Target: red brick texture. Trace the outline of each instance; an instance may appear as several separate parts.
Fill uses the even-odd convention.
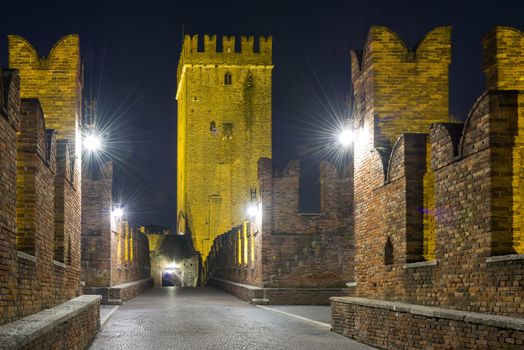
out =
[[[341,294],[346,282],[353,281],[353,266],[351,262],[353,254],[352,209],[352,193],[351,188],[352,168],[345,169],[344,174],[340,174],[335,167],[326,162],[322,162],[320,171],[321,193],[321,214],[300,214],[298,201],[300,168],[298,162],[292,162],[281,172],[274,170],[270,159],[262,158],[258,164],[261,215],[246,226],[246,234],[242,225],[216,238],[204,267],[209,276],[259,287],[266,289],[266,297],[273,296],[274,300],[268,302],[289,303],[318,303],[321,299],[325,304],[329,296]],[[317,297],[312,296],[313,290],[302,293],[297,290],[307,288],[319,288]],[[336,288],[336,291],[319,292],[323,288]]]
[[[0,325],[56,305],[79,294],[79,223],[80,207],[78,190],[73,185],[64,170],[64,163],[68,161],[68,150],[66,145],[62,144],[58,148],[54,130],[46,130],[43,112],[37,99],[20,99],[19,95],[17,70],[2,72],[2,94],[1,108],[3,115],[1,119],[2,127],[2,155],[0,166],[2,170],[2,201],[1,218],[1,264]]]
[[[408,90],[398,92],[408,100],[399,107],[406,115],[395,120],[383,118],[384,103],[377,105],[378,101],[387,101],[387,91],[379,88],[383,68],[377,56],[385,53],[368,50],[375,45],[370,40],[383,40],[371,34],[366,48],[370,56],[368,67],[364,61],[365,73],[353,78],[358,100],[364,90],[376,97],[359,110],[355,119],[362,138],[355,145],[354,183],[355,199],[355,266],[356,296],[377,300],[400,301],[412,304],[502,316],[521,317],[524,313],[524,256],[515,251],[514,212],[514,172],[523,170],[516,169],[514,152],[519,138],[519,104],[523,92],[508,90],[489,90],[478,99],[464,124],[436,123],[431,118],[417,117],[417,111],[410,107],[414,103],[431,107],[433,98],[447,98],[447,86],[428,81],[428,86],[418,86],[431,92],[437,86],[434,94],[415,96]],[[400,314],[393,309],[388,310],[358,306],[349,297],[345,302],[333,301],[334,330],[375,346],[387,348],[522,348],[522,332],[472,325],[462,320],[445,320],[425,315]],[[427,238],[423,222],[427,212],[435,221],[434,259],[427,259],[423,252]],[[434,176],[434,208],[424,207],[425,175],[431,170]],[[419,121],[416,133],[412,133],[411,127],[400,122],[403,117],[408,123],[410,114]],[[385,142],[375,142],[386,134],[398,136],[391,147]],[[501,58],[514,56],[515,45],[504,46],[508,53]],[[417,71],[407,71],[405,79],[418,79]],[[485,42],[487,52],[498,53]],[[425,68],[431,71],[431,63]]]
[[[435,310],[420,308],[413,308],[408,311],[402,308],[395,310],[360,305],[353,303],[347,304],[335,297],[332,303],[333,331],[362,342],[384,349],[487,349],[524,349],[524,332],[509,326],[512,322],[507,319],[483,319],[481,315],[455,312],[448,312],[438,317],[428,316]]]
[[[90,287],[110,287],[129,282],[150,278],[150,263],[148,238],[124,220],[112,217],[111,210],[113,205],[112,198],[113,169],[112,162],[106,162],[97,169],[95,164],[88,170],[84,171],[82,182],[83,186],[82,205],[82,266],[81,277],[89,291],[94,289]]]

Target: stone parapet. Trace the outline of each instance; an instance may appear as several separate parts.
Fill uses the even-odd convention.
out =
[[[100,328],[99,310],[101,297],[93,295],[83,295],[51,308],[23,318],[17,321],[0,326],[0,349],[41,349],[45,348],[54,349],[82,349],[88,346]]]
[[[259,304],[282,305],[324,305],[329,304],[330,297],[337,296],[342,296],[347,294],[347,290],[343,288],[263,288],[241,283],[213,277],[208,280],[208,285],[218,288],[236,296],[243,300],[255,305]]]
[[[484,313],[471,312],[391,301],[356,297],[331,297],[333,331],[370,345],[388,349],[405,348],[471,348],[486,349],[503,348],[514,349],[524,347],[524,318],[502,316]]]
[[[83,291],[86,294],[94,295],[98,295],[102,297],[101,303],[104,304],[120,305],[125,301],[129,300],[137,296],[153,286],[153,278],[147,278],[139,280],[121,284],[110,287],[84,287]]]

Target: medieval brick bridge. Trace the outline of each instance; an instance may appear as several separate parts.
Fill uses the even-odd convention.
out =
[[[251,349],[366,349],[361,343],[387,349],[524,349],[524,33],[518,29],[498,26],[482,39],[486,88],[463,123],[449,117],[449,66],[451,62],[451,27],[434,28],[412,50],[388,27],[371,27],[363,51],[351,52],[351,77],[355,103],[350,124],[355,137],[347,165],[343,170],[324,160],[320,164],[320,212],[299,213],[300,162],[292,161],[283,169],[275,169],[271,157],[271,100],[272,38],[241,37],[239,52],[234,37],[224,37],[218,52],[216,36],[185,36],[177,77],[178,125],[178,218],[176,231],[156,226],[135,227],[121,216],[112,196],[113,170],[111,161],[87,171],[80,135],[83,78],[79,36],[71,35],[61,38],[46,57],[40,57],[30,43],[17,35],[9,35],[9,68],[0,71],[0,349]],[[171,283],[182,287],[159,287]]]
[[[329,322],[329,306],[324,310],[318,310],[313,307],[304,310],[292,311],[298,316],[291,316],[250,305],[228,294],[213,288],[189,288],[165,287],[151,289],[119,307],[109,319],[91,346],[91,350],[120,349],[210,349],[218,350],[239,349],[309,349],[313,350],[324,349],[371,349],[370,347],[360,344],[330,331],[329,326],[324,322]]]

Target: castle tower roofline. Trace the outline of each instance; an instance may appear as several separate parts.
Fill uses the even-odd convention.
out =
[[[196,34],[194,35],[185,35],[179,62],[179,67],[185,65],[191,64],[228,65],[272,65],[272,36],[265,37],[263,36],[258,37],[256,41],[254,36],[242,36],[240,42],[240,50],[236,51],[236,36],[223,36],[221,41],[217,47],[216,35],[208,35],[200,36]]]
[[[243,67],[253,69],[272,69],[272,36],[240,36],[240,49],[236,51],[236,36],[222,36],[221,42],[217,42],[217,36],[205,34],[203,36],[196,34],[194,35],[185,35],[178,65],[177,76],[177,91],[176,98],[178,99],[179,94],[186,69],[190,67],[199,67],[216,68],[217,66],[226,67]]]

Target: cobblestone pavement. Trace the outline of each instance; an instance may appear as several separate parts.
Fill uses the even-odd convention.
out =
[[[185,288],[165,287],[152,289],[120,306],[112,316],[93,343],[91,349],[144,349],[148,350],[163,349],[189,349],[193,350],[206,349],[312,349],[316,350],[343,349],[370,349],[370,348],[311,323],[250,305],[233,296],[212,288]]]

